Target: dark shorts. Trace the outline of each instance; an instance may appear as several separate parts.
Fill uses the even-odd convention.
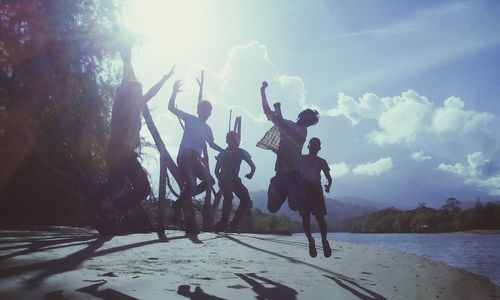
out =
[[[248,190],[239,179],[229,180],[219,179],[219,185],[220,189],[223,193],[224,201],[229,201],[234,198],[233,193],[240,199],[240,204],[250,202],[250,196]]]
[[[182,180],[184,185],[183,188],[188,192],[190,196],[196,196],[197,178],[199,178],[206,185],[206,189],[210,189],[215,182],[213,178],[210,174],[208,169],[202,161],[200,156],[193,150],[186,149],[177,157],[177,161]]]
[[[304,200],[304,190],[301,175],[299,172],[292,172],[286,173],[277,174],[270,180],[270,184],[268,190],[268,202],[267,207],[270,213],[275,213],[280,209],[286,199],[288,198],[288,202],[289,208],[296,211],[300,211],[302,209]]]
[[[326,215],[326,207],[321,183],[306,183],[304,185],[305,195],[303,207],[300,212],[301,215],[306,214],[312,214],[317,216],[320,215]]]

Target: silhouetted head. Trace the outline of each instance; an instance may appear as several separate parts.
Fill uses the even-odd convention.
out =
[[[205,121],[210,117],[212,110],[212,106],[210,102],[206,100],[203,100],[199,102],[197,108],[197,113],[199,118]]]
[[[308,127],[317,124],[319,121],[319,114],[316,110],[308,109],[304,109],[298,116],[297,121],[296,123],[302,126]]]
[[[308,145],[309,153],[317,154],[321,148],[321,142],[319,138],[315,137],[314,137],[312,138],[311,138]]]
[[[228,145],[229,148],[234,149],[239,147],[240,143],[240,137],[238,133],[234,131],[229,131],[226,135],[226,141]]]

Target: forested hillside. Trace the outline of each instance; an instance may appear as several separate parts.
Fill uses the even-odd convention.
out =
[[[413,210],[399,210],[395,208],[389,208],[352,219],[348,225],[349,232],[387,233],[432,232],[445,232],[469,230],[480,229],[500,229],[500,204],[496,203],[489,203],[483,204],[478,200],[474,208],[461,210],[459,200],[450,197],[440,209],[429,208],[422,202],[419,207]]]

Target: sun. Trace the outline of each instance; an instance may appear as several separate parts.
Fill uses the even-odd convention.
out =
[[[131,3],[129,14],[130,18],[127,25],[131,31],[139,35],[147,45],[154,48],[159,53],[173,55],[178,55],[199,46],[202,39],[206,39],[204,32],[206,25],[206,4],[202,0],[136,0]]]

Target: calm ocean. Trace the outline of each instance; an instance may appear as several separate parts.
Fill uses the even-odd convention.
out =
[[[445,263],[449,265],[486,276],[490,278],[498,284],[500,284],[500,234],[487,234],[465,233],[460,232],[458,233],[420,234],[393,234],[329,233],[329,239],[358,244],[365,244],[413,254]],[[315,232],[314,236],[320,239],[320,234]],[[303,233],[296,233],[297,236],[304,235]]]

